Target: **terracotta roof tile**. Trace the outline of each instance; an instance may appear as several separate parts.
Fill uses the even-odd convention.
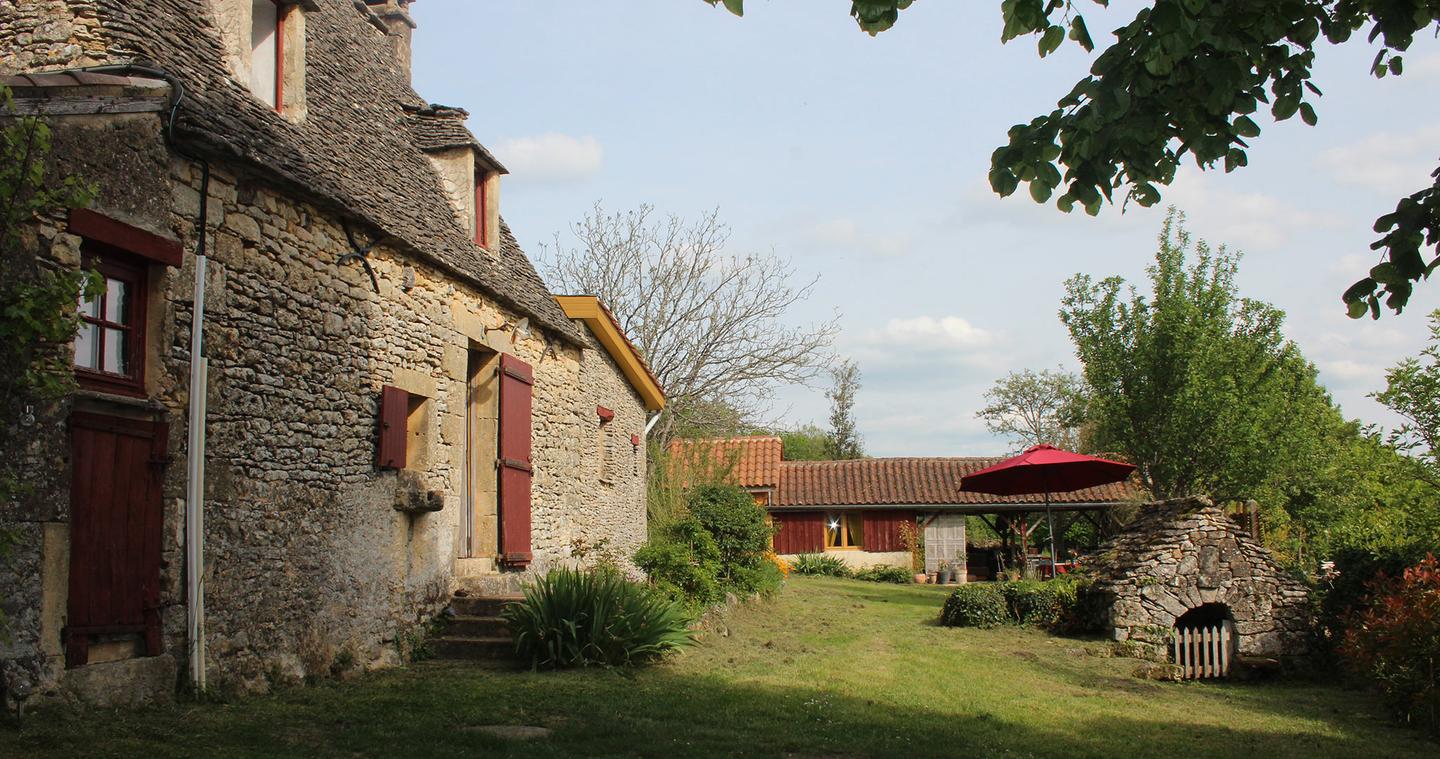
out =
[[[1043,503],[1043,495],[1000,496],[960,490],[962,477],[1003,460],[999,457],[958,457],[954,458],[880,458],[838,461],[785,461],[779,466],[779,487],[770,505],[777,507],[861,505],[935,505],[1033,503]],[[1118,483],[1075,491],[1051,494],[1051,503],[1087,503],[1124,501],[1130,499],[1132,490],[1126,483]]]
[[[680,461],[690,463],[715,462],[731,466],[737,485],[746,488],[775,488],[780,481],[781,459],[783,445],[780,437],[766,436],[753,436],[725,439],[693,440],[677,440],[672,442],[670,448],[671,455]]]

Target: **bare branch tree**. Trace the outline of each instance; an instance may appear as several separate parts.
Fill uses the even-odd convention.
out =
[[[1084,422],[1084,388],[1079,378],[1070,372],[1044,370],[1037,372],[1028,369],[1018,372],[1009,372],[984,393],[988,405],[976,414],[992,433],[1006,436],[1023,448],[1044,443],[1076,451],[1084,446],[1082,430]]]
[[[657,440],[666,441],[681,420],[690,428],[706,428],[709,414],[753,419],[763,411],[780,385],[810,382],[828,363],[828,349],[838,331],[838,315],[820,324],[790,326],[784,320],[791,308],[811,295],[819,276],[795,285],[795,270],[788,261],[771,255],[729,255],[725,251],[730,231],[713,210],[688,223],[674,215],[655,219],[652,205],[607,215],[599,202],[570,230],[578,245],[568,247],[557,232],[553,249],[542,244],[539,259],[544,273],[554,291],[597,295],[608,306],[666,390],[670,403],[656,431]]]

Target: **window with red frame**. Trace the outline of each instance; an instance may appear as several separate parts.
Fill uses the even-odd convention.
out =
[[[288,5],[275,0],[252,0],[251,35],[251,90],[263,101],[278,111],[283,109],[284,37],[284,23]]]
[[[477,171],[474,178],[475,190],[475,236],[474,241],[482,247],[486,246],[488,230],[488,200],[486,188],[488,172]]]
[[[101,390],[131,394],[144,394],[144,332],[146,308],[146,264],[100,243],[88,242],[84,246],[86,265],[97,269],[104,279],[104,288],[98,297],[79,299],[80,327],[74,345],[74,362],[77,379],[81,385]]]

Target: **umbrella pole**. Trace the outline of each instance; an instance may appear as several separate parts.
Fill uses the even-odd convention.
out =
[[[1052,566],[1052,580],[1056,575],[1056,570],[1055,565],[1058,559],[1056,547],[1054,521],[1050,503],[1050,494],[1047,489],[1045,496],[1045,500],[1047,523],[1047,528],[1049,533],[1050,551]]]

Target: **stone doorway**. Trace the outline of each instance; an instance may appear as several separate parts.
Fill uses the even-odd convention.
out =
[[[466,564],[483,564],[487,566],[468,566],[464,574],[480,571],[495,571],[494,559],[499,549],[498,534],[498,509],[496,464],[498,447],[499,389],[498,385],[499,353],[476,346],[469,351],[467,372],[466,407],[466,431],[464,451],[465,483],[461,514],[458,521],[457,558],[467,560]]]

